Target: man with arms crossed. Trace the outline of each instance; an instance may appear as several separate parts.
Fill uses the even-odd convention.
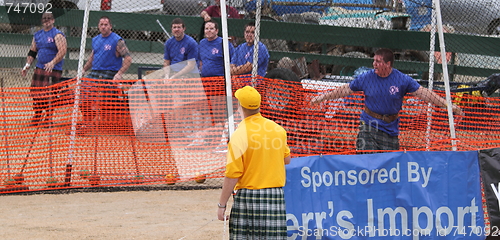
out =
[[[251,74],[253,67],[254,42],[255,38],[255,22],[250,22],[245,26],[244,35],[246,42],[242,43],[236,48],[235,52],[232,57],[231,62],[230,69],[231,75]],[[270,56],[266,47],[263,43],[259,41],[258,60],[258,65],[257,74],[262,77],[266,75],[268,65]]]
[[[287,239],[286,213],[283,189],[286,180],[285,165],[290,163],[290,150],[287,144],[287,133],[283,128],[274,122],[261,116],[260,112],[261,96],[254,87],[246,86],[235,92],[235,97],[239,100],[238,109],[244,118],[232,136],[228,145],[227,161],[224,182],[218,205],[218,219],[223,220],[227,219],[225,212],[229,198],[235,190],[234,201],[229,220],[230,239]]]

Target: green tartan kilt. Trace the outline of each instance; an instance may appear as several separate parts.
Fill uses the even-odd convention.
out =
[[[250,189],[239,189],[234,197],[234,201],[229,220],[230,240],[278,240],[287,240],[286,212],[284,196],[284,192],[282,188],[267,188],[265,189],[252,190]]]

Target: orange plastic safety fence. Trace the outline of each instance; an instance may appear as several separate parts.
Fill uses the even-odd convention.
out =
[[[199,185],[192,180],[220,186],[222,182],[215,180],[223,176],[228,137],[228,100],[223,78],[152,80],[129,80],[119,83],[114,81],[83,78],[79,84],[73,79],[45,88],[2,88],[0,94],[0,175],[2,192],[34,191],[56,188],[168,184],[187,185]],[[259,79],[253,83],[263,96],[261,109],[262,115],[279,123],[288,131],[289,143],[293,156],[324,154],[356,154],[355,141],[359,125],[359,116],[364,106],[362,95],[356,94],[340,99],[326,101],[318,106],[310,106],[311,98],[322,92],[320,86],[308,85],[276,79]],[[498,99],[454,94],[453,101],[464,109],[465,117],[456,120],[456,139],[450,139],[448,116],[445,109],[432,107],[417,98],[409,96],[405,99],[401,113],[400,138],[401,150],[414,151],[430,150],[434,151],[451,150],[454,143],[458,150],[475,150],[500,146],[500,105]],[[252,84],[250,77],[233,77],[232,82],[232,93],[239,87]],[[238,123],[242,119],[236,108],[237,104],[233,99],[232,108],[234,121]]]

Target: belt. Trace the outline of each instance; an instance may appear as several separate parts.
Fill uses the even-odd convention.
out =
[[[368,108],[365,105],[364,111],[369,115],[373,117],[384,121],[388,123],[392,122],[398,118],[399,116],[399,114],[387,115],[383,115],[376,113],[372,111]]]
[[[62,70],[57,70],[53,69],[52,72],[62,73]],[[35,67],[35,69],[40,69],[44,71],[46,70],[43,68]]]

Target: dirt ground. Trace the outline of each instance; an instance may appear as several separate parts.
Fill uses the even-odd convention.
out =
[[[203,240],[228,239],[228,230],[224,226],[224,222],[217,220],[216,212],[220,189],[208,190],[173,190],[102,192],[90,192],[69,190],[69,193],[55,194],[51,192],[40,192],[33,194],[0,195],[0,239],[19,240],[32,239],[90,239],[95,240],[104,239],[108,240],[119,239],[148,239],[183,240],[198,239]],[[0,77],[5,87],[27,87],[30,81],[26,78],[19,79],[19,69],[1,69]]]
[[[228,231],[223,222],[218,220],[216,214],[220,188],[210,190],[179,190],[145,191],[103,192],[78,192],[62,194],[6,195],[0,195],[0,211],[3,215],[0,219],[0,239],[104,239],[108,240],[117,239],[167,239],[177,240],[202,239],[200,240],[228,239]]]

